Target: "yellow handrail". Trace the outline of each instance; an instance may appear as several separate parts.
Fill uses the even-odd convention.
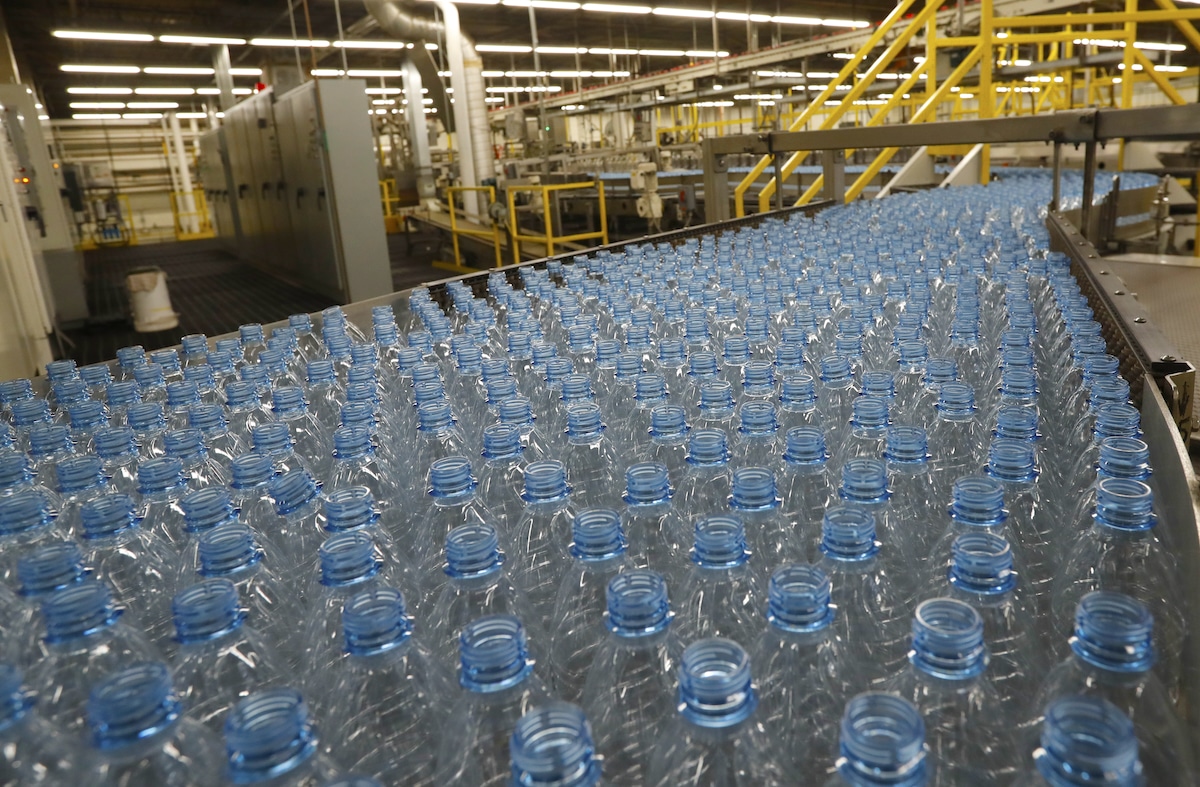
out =
[[[488,206],[495,202],[495,188],[491,186],[452,186],[447,189],[451,233],[456,265],[462,267],[459,239],[459,235],[463,234],[491,240],[494,248],[495,264],[497,268],[502,267],[501,238],[498,224],[493,221],[489,229],[464,228],[457,225],[457,216],[460,210],[455,203],[455,194],[470,192],[486,193],[488,200]]]
[[[553,256],[555,243],[564,243],[585,240],[601,239],[603,244],[608,244],[607,216],[604,183],[598,177],[595,181],[558,184],[511,185],[506,188],[510,238],[514,264],[520,262],[519,246],[521,241],[543,243],[545,247],[545,256]],[[598,193],[600,215],[599,222],[601,229],[597,231],[558,236],[554,235],[550,211],[551,193],[560,191],[586,189],[595,188]],[[518,192],[540,193],[542,202],[541,207],[545,231],[543,235],[520,234],[515,199]]]
[[[171,192],[170,198],[174,222],[175,238],[180,241],[215,237],[204,189],[195,189],[190,192]],[[186,205],[189,195],[192,202],[191,206]]]
[[[857,68],[874,46],[881,42],[889,31],[904,15],[916,0],[902,0],[876,29],[861,49],[849,60],[836,77],[789,126],[790,131],[799,131],[827,100],[837,92],[837,87],[857,73]],[[739,218],[745,215],[743,201],[745,193],[756,180],[764,173],[771,162],[772,156],[763,156],[734,190],[735,214]]]
[[[928,19],[935,17],[937,12],[937,4],[927,3],[924,9],[915,16],[907,27],[899,33],[846,95],[840,97],[840,104],[824,118],[820,128],[825,129],[833,128],[838,121],[866,91],[866,90],[893,60],[907,48],[908,43],[917,32],[923,29]],[[778,185],[773,177],[759,193],[759,212],[769,209],[770,199]],[[787,178],[807,155],[807,151],[792,154],[782,166],[780,174],[783,178]]]
[[[393,204],[400,202],[400,198],[396,194],[397,187],[395,178],[393,178],[379,180],[381,192],[381,200],[385,218],[395,215]]]

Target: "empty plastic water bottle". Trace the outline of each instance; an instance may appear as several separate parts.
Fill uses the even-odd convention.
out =
[[[622,515],[622,523],[629,542],[631,559],[635,566],[652,568],[669,575],[682,569],[682,556],[685,551],[685,525],[672,503],[672,491],[666,466],[654,463],[635,463],[626,470],[625,510]]]
[[[171,673],[165,663],[143,662],[129,665],[97,684],[91,691],[87,706],[88,723],[92,733],[90,751],[74,783],[86,785],[132,784],[187,784],[199,787],[216,787],[222,783],[221,747],[219,738],[199,723],[184,715],[184,706],[173,687]]]
[[[615,473],[620,464],[617,455],[602,419],[601,408],[593,402],[570,404],[566,409],[566,444],[562,449],[561,458],[573,487],[573,493],[577,506],[596,506],[615,505],[620,493],[620,480]]]
[[[907,700],[893,694],[864,693],[847,702],[840,724],[839,745],[840,756],[832,764],[836,771],[825,783],[825,787],[881,787],[885,785],[904,785],[908,787],[923,787],[932,783],[935,767],[926,742],[926,727],[920,712]]]
[[[304,570],[311,566],[323,537],[320,519],[322,501],[317,483],[310,473],[302,468],[297,468],[273,477],[268,482],[268,488],[277,516],[273,524],[268,530],[273,536],[290,568]]]
[[[460,455],[438,459],[429,469],[428,495],[431,501],[424,518],[417,526],[418,539],[414,551],[416,567],[421,577],[436,576],[442,565],[442,551],[447,535],[455,528],[465,524],[493,526],[497,521],[494,514],[485,507],[478,494],[478,486],[469,461]]]
[[[46,498],[52,502],[57,502],[57,517],[58,527],[66,533],[77,534],[81,531],[80,511],[83,504],[109,491],[109,480],[103,470],[102,464],[96,456],[86,455],[78,455],[63,461],[56,468],[58,484],[57,488],[62,500]],[[138,473],[140,479],[143,465],[152,464],[154,459],[139,465]]]
[[[136,512],[134,501],[127,495],[116,493],[99,497],[83,505],[81,542],[83,546],[83,560],[111,587],[118,602],[123,603],[131,613],[131,617],[156,646],[165,652],[171,638],[170,607],[169,596],[173,589],[177,571],[176,556],[168,543],[155,533],[144,528]]]
[[[164,441],[168,455],[180,460],[186,482],[191,489],[199,489],[210,486],[224,486],[228,482],[226,470],[214,458],[210,457],[208,449],[203,440],[203,436],[199,429],[188,428],[171,431],[166,434]]]
[[[187,484],[179,458],[167,456],[143,461],[137,468],[138,488],[141,498],[141,514],[145,528],[154,532],[177,548],[185,538],[185,517],[181,504],[182,499],[191,491]],[[98,496],[101,490],[97,489],[91,494]]]
[[[683,521],[720,511],[726,507],[731,488],[730,455],[726,434],[718,429],[695,429],[689,433],[686,464],[682,470],[675,497],[676,507]]]
[[[694,643],[685,650],[679,665],[678,715],[662,735],[652,757],[647,784],[662,787],[670,785],[776,785],[784,783],[784,774],[776,749],[757,712],[758,692],[752,681],[750,661],[744,647],[728,639],[705,639]]]
[[[1038,700],[1038,707],[1044,707],[1056,698],[1080,694],[1107,699],[1132,719],[1148,784],[1180,785],[1191,784],[1194,778],[1194,755],[1183,723],[1178,716],[1168,691],[1154,669],[1159,654],[1155,642],[1156,619],[1143,602],[1121,593],[1101,590],[1083,596],[1076,609],[1074,634],[1069,641],[1070,655],[1046,675]]]
[[[978,781],[982,783],[1004,783],[1016,773],[1017,745],[1013,728],[1015,720],[1006,716],[999,696],[988,678],[988,650],[984,640],[983,620],[969,604],[946,598],[924,601],[917,607],[912,624],[912,647],[908,656],[909,663],[888,684],[890,690],[913,703],[923,714],[927,727],[928,743],[938,757],[937,768],[931,783],[937,785],[957,785]]]
[[[417,639],[401,593],[393,588],[379,588],[358,593],[346,601],[343,613],[344,650],[346,654],[322,679],[327,689],[323,701],[326,729],[325,750],[358,772],[392,783],[433,786],[438,743],[450,690],[445,678],[434,660]]]
[[[476,496],[493,515],[498,525],[506,527],[517,523],[524,508],[524,502],[521,498],[524,484],[524,468],[527,463],[524,453],[524,446],[521,442],[519,429],[515,425],[495,423],[486,427],[483,432],[482,459],[479,470]]]
[[[109,478],[109,483],[113,490],[133,495],[138,492],[137,471],[138,455],[133,431],[127,427],[109,427],[97,431],[93,438],[94,452],[101,460],[103,471]]]
[[[82,736],[85,727],[87,697],[93,685],[111,673],[135,662],[159,659],[158,650],[139,632],[119,620],[124,610],[114,604],[109,586],[100,581],[90,579],[57,591],[43,602],[41,613],[42,640],[40,657],[31,666],[27,675],[29,688],[39,695],[39,713],[61,731],[72,736]]]
[[[514,577],[521,588],[535,620],[548,619],[553,612],[567,556],[575,513],[564,465],[556,461],[532,462],[525,468],[523,497],[525,509],[520,520],[512,529],[511,539]]]
[[[273,475],[273,468],[269,457],[256,453],[245,453],[235,458],[231,465],[229,491],[231,499],[238,510],[243,521],[251,524],[256,528],[262,528],[275,521],[274,505],[269,492],[269,482]]]
[[[601,784],[602,761],[595,754],[591,729],[581,709],[576,706],[562,702],[554,702],[531,709],[521,718],[512,734],[510,745],[512,783],[523,785],[560,785],[564,787],[595,787]]]
[[[317,479],[327,479],[332,465],[332,446],[327,428],[321,425],[316,416],[310,412],[302,390],[297,387],[286,386],[274,389],[272,393],[272,414],[280,422],[288,426],[296,453],[305,459]]]
[[[449,708],[445,730],[440,743],[435,783],[442,785],[504,784],[511,773],[509,740],[525,709],[543,705],[550,699],[549,692],[534,668],[529,652],[524,628],[517,618],[506,615],[489,615],[474,620],[463,629],[460,640],[459,696]]]
[[[1134,787],[1143,783],[1144,772],[1139,757],[1138,742],[1129,718],[1118,708],[1100,697],[1068,696],[1054,701],[1047,707],[1040,737],[1040,746],[1033,752],[1032,761],[1019,778],[1019,782],[1037,787],[1057,787],[1082,783],[1118,787]]]
[[[24,674],[14,664],[0,663],[0,739],[4,742],[0,749],[0,772],[5,783],[16,785],[21,784],[55,783],[70,784],[82,752],[69,740],[57,732],[40,714],[34,694],[23,685]]]
[[[5,497],[0,497],[0,581],[11,587],[16,585],[17,571],[20,558],[43,546],[71,538],[71,533],[62,529],[56,522],[52,507],[53,499],[40,488],[31,487]]]
[[[831,734],[845,704],[848,686],[860,685],[861,681],[851,674],[845,652],[846,643],[840,640],[833,623],[839,611],[831,605],[829,578],[817,567],[800,563],[780,566],[771,575],[766,613],[768,625],[751,650],[752,661],[759,676],[760,698],[759,716],[769,735],[776,740],[789,741],[789,746],[778,754],[786,773],[817,774],[832,768],[837,743]]]
[[[272,787],[315,787],[340,778],[339,769],[321,753],[321,739],[307,704],[298,692],[289,687],[255,693],[239,702],[227,718],[224,729],[226,782],[234,784],[263,784]]]

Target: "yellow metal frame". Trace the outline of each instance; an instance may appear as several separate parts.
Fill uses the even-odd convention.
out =
[[[191,192],[195,211],[184,211],[184,202],[187,192],[171,192],[170,197],[172,211],[174,219],[174,228],[176,240],[181,241],[216,237],[212,224],[210,214],[203,189],[196,189]],[[186,218],[193,217],[196,229],[192,230],[185,229]]]
[[[447,197],[449,205],[449,219],[456,266],[463,268],[460,250],[459,234],[491,240],[494,250],[496,268],[502,267],[501,237],[499,227],[494,221],[489,229],[464,228],[458,225],[458,214],[460,210],[455,203],[455,195],[462,193],[472,192],[486,194],[489,206],[495,202],[495,188],[491,186],[455,186],[447,188]]]
[[[397,189],[396,182],[394,178],[380,180],[381,200],[385,219],[394,216],[397,212],[394,207],[395,204],[399,203],[400,199],[396,194]]]
[[[1140,10],[1138,0],[1125,0],[1124,10],[1083,15],[1067,13],[996,18],[992,0],[980,0],[981,24],[977,35],[938,37],[936,15],[942,0],[926,0],[920,12],[912,10],[919,0],[901,0],[860,49],[822,91],[801,112],[782,115],[790,118],[789,131],[833,128],[877,80],[880,74],[904,51],[917,33],[925,33],[925,60],[894,87],[892,95],[863,125],[876,126],[885,123],[893,111],[903,106],[913,110],[906,122],[915,123],[937,119],[940,106],[947,105],[949,118],[1022,115],[1073,108],[1078,72],[1090,73],[1085,105],[1133,106],[1134,83],[1152,82],[1171,103],[1181,104],[1187,101],[1171,81],[1196,75],[1196,68],[1173,74],[1156,71],[1152,62],[1134,47],[1139,23],[1172,23],[1192,46],[1200,49],[1200,34],[1192,21],[1200,19],[1200,8],[1178,8],[1173,0],[1153,0],[1160,10]],[[1118,77],[1098,67],[1066,67],[1036,75],[1039,81],[995,81],[995,66],[1018,58],[1017,45],[1036,45],[1038,60],[1049,61],[1073,58],[1077,38],[1124,40],[1123,69]],[[899,149],[885,147],[847,189],[845,200],[857,199]],[[764,155],[734,189],[734,213],[745,216],[745,194],[775,163],[773,154]],[[948,75],[938,74],[935,64],[938,48],[969,48],[961,63]],[[778,184],[772,176],[758,194],[758,211],[769,210]],[[780,163],[780,176],[788,178],[809,154],[799,150]],[[823,176],[819,176],[794,204],[805,205],[823,189]],[[978,85],[959,89],[959,84],[978,65]],[[990,146],[983,146],[982,172],[990,172]],[[859,70],[878,46],[886,46],[861,75]],[[977,107],[964,107],[960,93],[971,92]],[[1031,28],[1060,28],[1042,32]]]
[[[512,185],[506,187],[510,237],[514,264],[520,262],[519,246],[522,241],[545,244],[545,256],[553,256],[555,244],[600,239],[605,246],[608,242],[607,215],[604,183],[598,177],[595,181],[558,184]],[[557,236],[553,234],[553,225],[550,212],[550,195],[554,192],[587,189],[595,188],[598,192],[600,212],[599,219],[600,231]],[[542,212],[545,231],[544,235],[520,234],[515,201],[517,193],[529,193],[540,194],[542,202]]]

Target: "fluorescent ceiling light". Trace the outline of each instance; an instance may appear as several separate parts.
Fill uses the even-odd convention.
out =
[[[249,43],[254,46],[279,47],[297,47],[320,48],[326,48],[331,46],[330,42],[326,40],[292,39],[260,38],[253,38]]]
[[[858,29],[869,27],[871,23],[865,21],[861,21],[842,19],[821,19],[821,25],[831,27],[840,27]]]
[[[772,16],[769,21],[776,24],[784,24],[814,26],[819,26],[823,24],[823,20],[819,18],[788,16]]]
[[[51,35],[58,38],[71,39],[109,41],[132,42],[151,42],[155,39],[152,35],[142,34],[108,32],[100,31],[60,30],[54,30]]]
[[[602,78],[625,77],[631,76],[629,71],[585,71],[557,70],[549,72],[549,76],[553,78]]]
[[[728,57],[729,53],[725,51],[697,50],[686,50],[683,54],[690,58],[705,58]],[[665,54],[664,52],[644,51],[640,54]]]
[[[158,95],[185,96],[195,94],[195,89],[186,87],[162,87],[160,88],[137,88],[133,91],[138,95]]]
[[[968,93],[960,93],[959,98],[966,100],[973,99],[975,95]]]
[[[233,88],[232,93],[234,95],[251,95],[253,92],[253,90],[249,88]]]
[[[1187,67],[1175,65],[1155,65],[1154,70],[1158,72],[1173,73],[1181,73],[1187,70]],[[1200,3],[1200,0],[1195,0],[1195,2]]]
[[[777,103],[773,100],[764,100],[758,102],[758,106],[765,107],[775,106]]]
[[[735,100],[755,100],[762,101],[782,99],[783,95],[779,93],[759,93],[757,94],[736,94],[734,97]]]
[[[494,96],[485,97],[485,103],[502,103],[506,100],[502,97]]]
[[[337,77],[345,75],[345,71],[337,69],[312,69],[310,73],[315,77]]]
[[[394,41],[370,40],[347,40],[343,41],[334,41],[332,46],[340,48],[365,49],[377,49],[388,50],[403,49],[410,46],[404,42]]]
[[[586,54],[588,51],[586,47],[545,46],[537,46],[536,51],[540,54]]]
[[[510,7],[532,7],[536,9],[565,10],[578,10],[582,5],[577,2],[570,2],[563,0],[502,0],[501,4]]]
[[[1147,50],[1180,52],[1186,50],[1186,46],[1182,44],[1175,44],[1163,42],[1153,42],[1135,41],[1134,45],[1136,49]],[[1079,45],[1089,45],[1103,47],[1122,48],[1126,47],[1126,42],[1121,40],[1107,39],[1095,39],[1081,38],[1074,39],[1073,43]]]
[[[599,47],[595,48],[589,48],[588,53],[595,55],[637,55],[639,51],[635,49],[617,48],[610,48]]]
[[[485,92],[492,93],[527,93],[550,92],[561,92],[562,86],[551,86],[535,85],[533,86],[507,86],[487,87]]]
[[[179,112],[175,115],[180,119],[202,119],[207,118],[207,114],[203,112]]]
[[[372,78],[385,78],[389,77],[398,78],[403,76],[403,72],[399,70],[373,69],[350,69],[346,74],[351,77]]]
[[[73,109],[125,109],[125,104],[121,102],[70,102],[69,107]]]
[[[121,119],[121,114],[89,113],[77,113],[72,115],[72,119],[79,120],[116,120]]]
[[[694,102],[692,106],[708,108],[713,107],[730,107],[734,106],[734,102],[729,100],[723,100],[719,101],[710,101]]]
[[[369,95],[395,95],[403,92],[401,88],[391,87],[393,88],[375,87],[365,88],[365,93]]]
[[[525,45],[486,44],[485,44],[476,44],[477,51],[482,52],[509,53],[528,53],[532,51],[532,47]]]
[[[116,74],[138,74],[141,70],[139,67],[133,66],[97,65],[63,64],[59,66],[62,72],[83,73]]]
[[[128,87],[70,87],[66,89],[68,94],[85,95],[128,95],[133,93],[133,89]]]
[[[395,99],[374,99],[371,103],[378,106],[386,106],[395,105],[396,103]]]
[[[637,51],[639,55],[646,56],[680,57],[685,56],[685,50],[665,50],[645,49]]]
[[[248,42],[242,38],[182,35],[160,35],[157,40],[164,43],[174,43],[198,45],[244,45]]]
[[[653,9],[653,14],[657,15],[701,19],[711,19],[714,15],[714,11],[700,9],[678,8],[660,7]]]
[[[177,109],[180,105],[176,102],[129,102],[126,108],[130,109],[139,110],[166,109]]]
[[[49,115],[43,114],[39,114],[38,117],[39,120],[50,120],[50,119]]]
[[[160,119],[163,117],[162,113],[124,113],[121,117],[126,120],[145,120]]]
[[[587,2],[582,5],[582,9],[586,11],[637,15],[648,14],[652,12],[652,8],[648,6],[616,4]]]
[[[772,19],[771,15],[765,14],[753,14],[749,13],[720,11],[716,15],[717,19],[729,21],[745,21],[768,22]]]
[[[250,67],[237,67],[228,69],[231,76],[260,76],[263,72],[262,68]]]
[[[802,72],[763,70],[759,70],[755,72],[756,76],[769,78],[792,79],[797,79],[804,78],[804,73]]]
[[[143,68],[143,73],[155,75],[181,75],[196,76],[211,75],[215,73],[215,69],[208,67],[156,67],[152,66]]]
[[[438,50],[439,46],[437,43],[428,42],[424,44],[425,49],[430,51],[434,51]]]
[[[220,95],[220,89],[213,87],[204,87],[196,89],[196,93],[199,95]]]
[[[837,52],[832,53],[832,57],[836,59],[851,60],[856,56],[851,53]]]

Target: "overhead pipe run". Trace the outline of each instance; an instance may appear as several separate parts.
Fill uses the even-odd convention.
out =
[[[452,107],[457,137],[460,178],[464,186],[476,186],[495,175],[482,72],[482,62],[471,39],[461,32],[457,8],[448,0],[435,0],[445,23],[419,16],[412,0],[364,0],[365,7],[384,32],[396,38],[411,41],[430,41],[445,40],[451,74],[450,80],[455,98]],[[468,192],[465,206],[469,214],[486,215],[487,204],[478,205],[474,194]]]

